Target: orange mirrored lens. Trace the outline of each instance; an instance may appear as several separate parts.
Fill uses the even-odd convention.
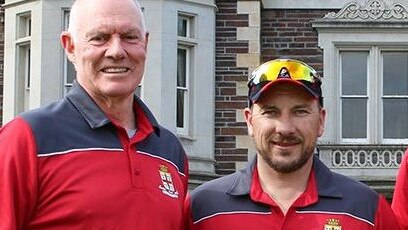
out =
[[[263,64],[253,71],[251,79],[251,84],[258,84],[265,81],[273,81],[279,78],[289,78],[295,80],[302,80],[311,82],[320,81],[320,79],[316,71],[304,63],[296,60],[284,59],[278,59],[276,60],[270,61]]]

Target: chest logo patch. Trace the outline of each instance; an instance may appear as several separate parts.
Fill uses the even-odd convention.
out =
[[[324,227],[325,227],[324,230],[341,230],[342,228],[341,224],[340,226],[340,221],[336,219],[328,219],[327,222]]]
[[[170,173],[167,166],[163,165],[159,165],[159,170],[160,176],[162,183],[159,187],[162,190],[163,194],[167,195],[173,198],[177,198],[179,197],[179,193],[176,190],[173,183],[171,174]]]

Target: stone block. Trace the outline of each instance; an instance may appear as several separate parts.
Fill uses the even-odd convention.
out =
[[[260,54],[237,54],[237,67],[257,67],[260,63]]]
[[[248,52],[251,53],[260,53],[260,40],[250,40],[248,46],[249,46],[248,48]]]
[[[245,119],[243,113],[244,110],[243,109],[241,110],[236,110],[236,121],[239,122],[245,122]]]
[[[238,27],[237,30],[237,40],[255,41],[259,41],[260,39],[260,28],[242,27]]]
[[[246,81],[240,81],[236,83],[237,85],[236,91],[236,95],[245,96],[249,95],[248,94],[248,90],[247,83]]]
[[[238,1],[237,4],[237,13],[240,14],[260,14],[260,2],[258,1]]]

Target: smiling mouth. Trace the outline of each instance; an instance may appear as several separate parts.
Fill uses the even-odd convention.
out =
[[[103,68],[101,71],[104,73],[114,74],[121,73],[125,73],[129,71],[129,68],[123,67],[110,67],[106,68]]]
[[[285,147],[291,147],[299,144],[301,142],[297,141],[293,140],[294,141],[272,141],[272,144],[276,146]]]
[[[272,141],[273,145],[284,147],[287,147],[296,145],[296,143],[287,143],[277,142],[273,142]]]

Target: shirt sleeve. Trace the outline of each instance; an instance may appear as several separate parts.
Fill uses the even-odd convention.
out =
[[[408,164],[407,160],[408,154],[408,149],[405,153],[405,154],[401,163],[400,168],[398,171],[393,197],[392,208],[402,228],[402,230],[408,230]]]
[[[397,220],[389,204],[385,198],[381,195],[380,196],[378,203],[378,208],[376,214],[375,223],[375,227],[372,229],[379,230],[392,230],[390,229],[396,230],[400,230],[400,228]]]
[[[194,229],[194,225],[192,219],[191,205],[191,201],[189,193],[188,193],[185,200],[184,207],[184,216],[183,214],[185,226],[184,230],[192,230]]]
[[[0,229],[4,229],[13,230],[26,228],[29,219],[32,214],[36,203],[37,177],[37,157],[34,139],[31,129],[25,121],[21,118],[17,118],[0,128]]]

